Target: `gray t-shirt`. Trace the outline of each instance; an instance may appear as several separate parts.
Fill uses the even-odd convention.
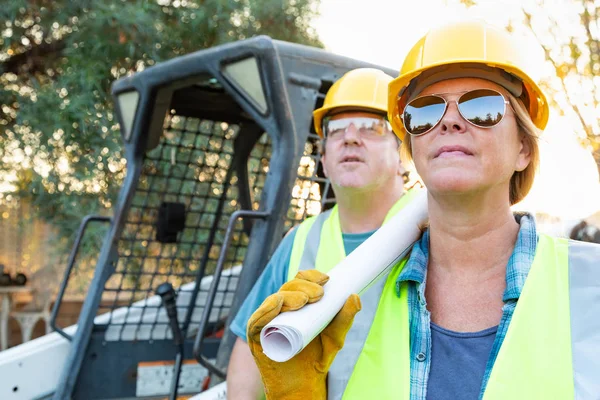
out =
[[[461,399],[470,400],[478,400],[487,362],[491,351],[497,330],[497,326],[477,332],[464,333],[451,331],[431,323],[432,342],[431,355],[431,364],[427,387],[427,400]]]

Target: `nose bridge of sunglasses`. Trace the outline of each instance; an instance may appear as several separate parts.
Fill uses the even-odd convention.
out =
[[[456,121],[457,119],[461,121],[469,121],[465,116],[461,110],[459,99],[454,99],[446,102],[446,108],[441,118],[442,122],[445,118]]]

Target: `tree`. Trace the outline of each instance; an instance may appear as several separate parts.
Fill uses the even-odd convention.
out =
[[[110,96],[110,86],[114,80],[142,70],[147,66],[204,48],[264,33],[278,39],[323,47],[310,24],[317,14],[318,0],[108,0],[104,1],[30,0],[13,0],[3,5],[0,16],[0,128],[4,133],[0,135],[0,203],[26,198],[33,205],[37,215],[52,224],[57,230],[57,240],[70,238],[84,215],[90,213],[109,213],[125,174],[126,163],[123,157],[119,130]]]
[[[591,151],[600,169],[600,127],[599,123],[600,103],[600,5],[592,0],[563,1],[555,2],[543,0],[524,0],[522,4],[521,13],[517,18],[509,22],[507,29],[514,30],[518,27],[523,27],[533,34],[544,51],[545,58],[552,72],[540,83],[554,109],[562,115],[567,115],[578,121],[581,126],[573,127],[581,133],[582,144]],[[466,7],[471,7],[480,2],[476,0],[458,0]]]

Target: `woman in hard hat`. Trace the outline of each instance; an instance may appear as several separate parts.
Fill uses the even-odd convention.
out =
[[[526,72],[524,50],[505,32],[478,21],[458,23],[431,30],[410,51],[397,78],[389,84],[388,116],[407,156],[412,159],[428,190],[429,226],[408,257],[391,272],[368,335],[343,393],[327,393],[328,398],[372,399],[600,399],[600,311],[600,246],[554,238],[537,232],[533,215],[513,213],[510,207],[522,199],[531,189],[539,157],[538,139],[548,120],[548,102],[540,89]],[[325,331],[292,360],[281,364],[272,363],[259,355],[254,356],[274,398],[299,398],[311,388],[324,388],[327,363],[335,354],[360,305],[353,296]],[[258,310],[249,330],[270,320],[265,308]],[[303,288],[299,283],[297,291],[311,293],[309,283],[323,281],[322,276],[313,276]],[[286,373],[301,365],[305,373],[286,379]]]

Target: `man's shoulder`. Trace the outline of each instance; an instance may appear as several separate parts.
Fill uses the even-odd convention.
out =
[[[306,225],[310,224],[316,220],[316,219],[325,217],[326,218],[330,216],[333,211],[333,207],[323,211],[315,215],[314,215],[307,217],[299,224],[296,226]]]
[[[285,234],[279,243],[273,255],[273,258],[289,258],[299,229],[301,225],[301,223],[290,228]]]

